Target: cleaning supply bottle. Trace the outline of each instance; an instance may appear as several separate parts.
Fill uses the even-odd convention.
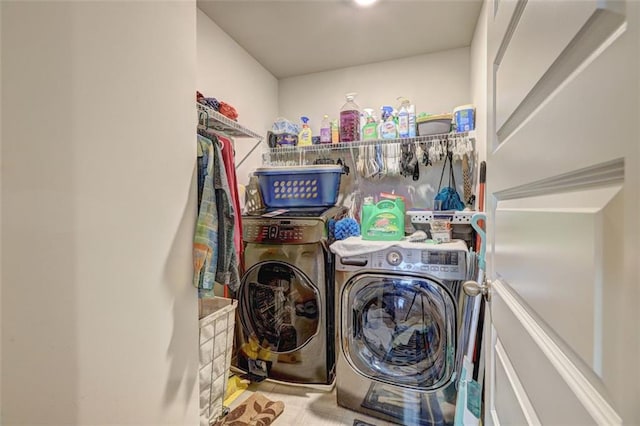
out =
[[[358,105],[354,101],[356,93],[349,93],[345,95],[346,97],[346,102],[340,110],[340,142],[349,142],[358,141],[360,134],[360,114]]]
[[[328,115],[324,115],[322,121],[321,120],[320,133],[320,143],[324,144],[325,143],[331,143],[331,129]]]
[[[401,138],[405,138],[409,137],[409,107],[410,103],[408,99],[401,97],[397,99],[401,101],[400,107],[398,111],[398,136]]]
[[[312,132],[308,124],[309,118],[305,116],[301,117],[302,123],[302,129],[298,136],[298,146],[308,146],[312,145]]]
[[[417,133],[416,116],[415,109],[415,105],[410,103],[409,108],[408,114],[409,119],[408,124],[409,122],[409,137],[416,137]]]
[[[378,139],[378,125],[376,122],[374,114],[374,110],[369,108],[365,108],[364,111],[366,119],[366,123],[363,127],[362,132],[362,140],[373,140]]]
[[[397,126],[392,114],[393,108],[389,106],[382,106],[382,119],[380,125],[379,133],[379,137],[383,139],[393,139],[398,137]]]
[[[389,241],[400,241],[404,236],[405,208],[404,198],[400,197],[393,199],[383,199],[374,205],[372,197],[367,197],[363,203],[361,216],[362,220],[361,227],[362,240]]]
[[[334,143],[339,143],[340,141],[339,128],[339,123],[337,119],[331,121],[330,126],[331,124],[331,142]]]

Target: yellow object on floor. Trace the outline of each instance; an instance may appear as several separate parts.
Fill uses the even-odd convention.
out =
[[[235,375],[230,377],[229,377],[225,394],[223,405],[229,407],[232,402],[236,399],[248,388],[249,382],[248,380],[244,380],[239,377]]]

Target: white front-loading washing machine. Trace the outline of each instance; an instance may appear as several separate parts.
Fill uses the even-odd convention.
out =
[[[462,283],[466,278],[468,249],[464,242],[456,241],[448,244],[400,243],[396,246],[371,241],[368,253],[336,256],[337,358],[337,403],[343,407],[375,417],[405,425],[442,425],[453,424],[455,411],[456,385],[462,358],[461,330],[464,297],[461,292]],[[362,241],[356,241],[355,250],[363,250]],[[347,249],[341,253],[353,253],[345,240]]]

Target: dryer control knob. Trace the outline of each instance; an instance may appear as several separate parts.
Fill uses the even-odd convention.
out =
[[[403,259],[402,256],[399,252],[395,251],[390,251],[387,255],[387,261],[390,265],[395,266],[397,266],[401,264]]]

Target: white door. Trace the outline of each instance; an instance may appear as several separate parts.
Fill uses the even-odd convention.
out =
[[[487,149],[488,273],[492,289],[491,324],[488,328],[486,424],[578,424],[640,424],[640,333],[639,162],[639,1],[495,1],[488,3],[488,145]]]

